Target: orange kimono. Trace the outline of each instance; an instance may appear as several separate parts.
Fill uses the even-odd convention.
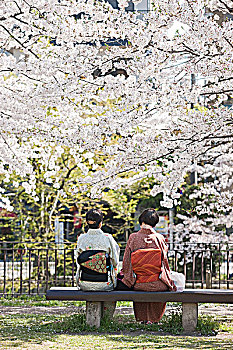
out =
[[[171,278],[167,255],[168,248],[163,236],[157,233],[151,228],[142,228],[141,230],[130,235],[124,254],[122,271],[124,275],[122,282],[130,288],[133,287],[134,290],[155,291],[177,290]],[[149,303],[134,302],[134,312],[137,321],[145,321],[158,322],[162,317],[165,311],[166,303],[159,303],[147,302]]]

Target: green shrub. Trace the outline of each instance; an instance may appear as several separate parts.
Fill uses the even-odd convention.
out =
[[[216,319],[211,316],[201,315],[203,316],[199,316],[198,320],[197,331],[198,331],[203,335],[215,335],[218,333],[219,327],[219,323]]]
[[[168,332],[174,334],[179,334],[183,331],[182,322],[182,312],[180,307],[178,310],[170,312],[169,314],[164,316],[161,321],[160,324],[160,329],[164,331],[164,332]]]

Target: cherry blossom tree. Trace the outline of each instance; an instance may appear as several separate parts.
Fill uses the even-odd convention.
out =
[[[232,175],[232,111],[227,104],[231,106],[233,70],[232,52],[233,22],[227,18],[227,14],[233,15],[233,1],[163,0],[152,0],[149,12],[141,14],[136,11],[126,11],[129,1],[119,0],[116,10],[107,1],[41,0],[10,0],[0,4],[0,74],[1,154],[0,173],[18,171],[26,175],[34,172],[29,160],[32,151],[31,143],[45,142],[70,147],[77,157],[84,152],[94,153],[91,173],[83,173],[80,182],[84,191],[91,185],[92,196],[99,195],[103,188],[117,189],[124,185],[129,185],[143,178],[154,178],[155,184],[152,190],[153,195],[163,192],[162,206],[173,207],[179,200],[180,195],[177,190],[185,180],[187,172],[198,170],[203,179],[209,171],[216,180],[199,188],[202,193],[214,192],[217,200],[216,217],[222,218],[220,222],[232,227],[232,185],[230,179]],[[98,161],[98,155],[105,158],[104,164]],[[213,210],[206,200],[208,210]]]
[[[80,217],[87,202],[90,202],[89,193],[79,191],[79,177],[84,171],[88,173],[90,166],[89,160],[91,155],[86,153],[78,159],[72,155],[69,149],[56,145],[44,143],[39,145],[32,144],[31,159],[28,159],[33,169],[32,173],[23,176],[18,172],[15,171],[4,176],[0,176],[1,185],[4,192],[2,192],[2,199],[5,203],[8,210],[13,211],[15,215],[11,215],[5,211],[1,212],[3,220],[2,226],[6,227],[7,234],[10,227],[17,238],[21,240],[34,238],[40,240],[48,241],[54,234],[54,219],[58,217],[60,221],[64,221],[68,213],[68,221],[72,219],[73,212],[77,211]],[[99,206],[99,202],[93,205]]]

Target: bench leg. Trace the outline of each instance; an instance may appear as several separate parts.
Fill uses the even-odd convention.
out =
[[[99,328],[102,314],[102,303],[100,302],[91,302],[87,301],[86,304],[86,321],[87,325],[92,326],[96,326],[94,327]]]
[[[184,329],[185,332],[191,332],[195,331],[197,325],[198,317],[198,303],[182,303],[182,325]]]
[[[103,303],[102,301],[102,316],[107,316],[111,319],[112,318],[115,311],[116,303],[117,302],[108,302],[104,301]]]

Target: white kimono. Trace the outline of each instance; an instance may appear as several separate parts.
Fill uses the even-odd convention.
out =
[[[108,291],[113,290],[116,285],[116,280],[117,270],[119,262],[119,257],[120,249],[118,245],[114,239],[110,234],[104,232],[100,229],[89,229],[87,233],[80,235],[77,242],[76,256],[77,268],[76,278],[78,287],[82,290],[87,291],[89,290],[94,291]],[[102,250],[109,254],[111,262],[112,267],[111,274],[109,277],[107,282],[100,282],[80,281],[80,266],[77,261],[78,256],[85,250]]]

